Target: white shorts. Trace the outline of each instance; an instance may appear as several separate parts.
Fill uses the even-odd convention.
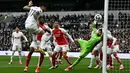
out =
[[[42,49],[47,50],[47,52],[52,52],[51,42],[49,41],[47,42],[42,40],[40,46]]]
[[[40,41],[32,41],[30,47],[34,47],[32,48],[38,49],[40,46]]]
[[[61,52],[59,51],[65,52],[69,51],[69,46],[67,45],[56,45],[54,49],[55,52]]]
[[[100,51],[101,49],[101,44],[99,42],[94,48],[94,50]]]
[[[42,28],[40,28],[35,24],[25,24],[25,28],[28,29],[26,30],[34,34],[39,34],[42,30]]]
[[[112,49],[108,47],[107,48],[107,54],[111,54],[115,52],[120,52],[119,47],[119,45],[115,45],[113,49]]]
[[[12,50],[15,51],[22,51],[22,47],[21,44],[14,43],[12,47]]]

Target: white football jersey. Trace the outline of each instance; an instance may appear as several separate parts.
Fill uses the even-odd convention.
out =
[[[24,34],[22,32],[18,32],[17,34],[17,32],[13,32],[12,35],[12,43],[15,44],[13,43],[17,44],[21,44],[21,37],[22,37],[26,40],[24,41],[28,41]]]
[[[37,21],[35,19],[33,15],[34,12],[38,12],[41,13],[42,11],[40,7],[38,7],[34,6],[36,7],[31,7],[29,12],[28,15],[28,16],[25,22],[27,24],[36,24]]]

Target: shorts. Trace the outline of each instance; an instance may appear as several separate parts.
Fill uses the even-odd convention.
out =
[[[22,51],[22,47],[21,44],[18,44],[14,43],[12,47],[12,50],[15,51]]]
[[[59,51],[65,52],[69,51],[69,46],[67,45],[56,45],[54,49],[55,52],[61,52]]]
[[[119,47],[119,45],[115,45],[113,49],[108,47],[107,48],[107,54],[113,54],[115,52],[120,52]]]
[[[26,30],[34,34],[39,34],[42,30],[42,28],[40,28],[35,24],[25,24],[25,28],[28,29]]]
[[[101,44],[99,42],[94,48],[94,50],[100,51],[101,49]]]
[[[47,42],[43,41],[42,41],[41,45],[42,43],[42,49],[47,50],[48,53],[53,51],[52,50],[52,49],[50,41]]]
[[[37,49],[40,47],[40,43],[42,42],[39,41],[32,41],[30,47],[34,47],[32,48]]]

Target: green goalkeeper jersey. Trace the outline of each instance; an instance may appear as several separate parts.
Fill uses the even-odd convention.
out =
[[[95,44],[97,44],[102,40],[102,36],[98,36],[97,33],[96,24],[93,24],[93,26],[92,24],[93,34],[91,38],[87,41],[83,40],[85,41],[81,40],[78,41],[82,49],[86,49],[84,48],[91,50],[97,45]]]

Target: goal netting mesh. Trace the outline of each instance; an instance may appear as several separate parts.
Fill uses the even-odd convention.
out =
[[[110,30],[113,36],[116,37],[118,42],[119,42],[119,46],[120,52],[118,52],[118,56],[121,60],[122,61],[122,65],[124,65],[124,69],[121,70],[120,67],[121,63],[112,55],[113,57],[113,61],[112,63],[114,68],[110,70],[107,70],[108,73],[130,73],[130,0],[109,0],[108,11],[108,30]]]

